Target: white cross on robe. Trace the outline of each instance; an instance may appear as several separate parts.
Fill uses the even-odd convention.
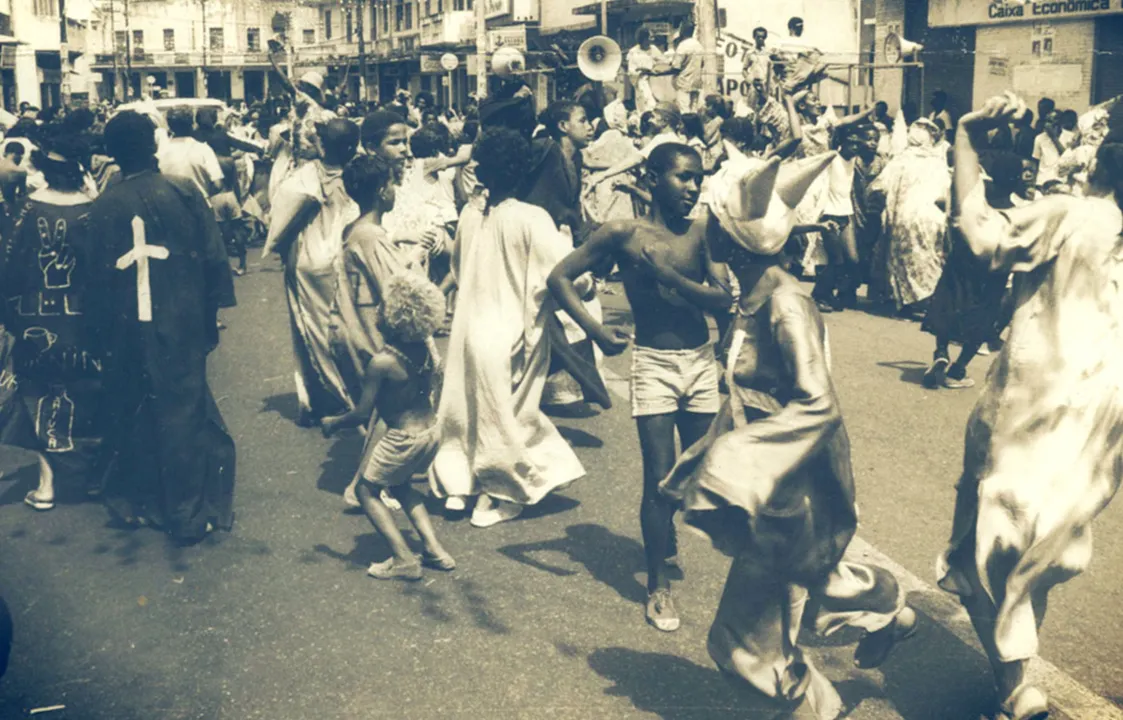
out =
[[[118,259],[115,266],[119,270],[124,270],[135,263],[137,270],[137,287],[138,321],[143,322],[152,322],[151,291],[149,273],[149,259],[168,259],[169,251],[166,247],[146,245],[146,231],[144,222],[139,216],[132,219],[133,249]]]

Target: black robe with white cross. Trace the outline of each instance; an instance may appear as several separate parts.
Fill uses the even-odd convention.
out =
[[[109,443],[116,456],[106,478],[105,496],[111,512],[129,521],[143,516],[163,524],[176,539],[195,540],[204,536],[208,522],[227,530],[232,525],[235,449],[207,384],[207,356],[218,344],[217,310],[234,304],[232,276],[217,223],[203,196],[190,181],[147,172],[121,180],[97,199],[90,211],[90,226],[101,239],[97,274],[105,290],[93,312],[107,351],[106,364],[106,394],[111,405],[113,433]]]

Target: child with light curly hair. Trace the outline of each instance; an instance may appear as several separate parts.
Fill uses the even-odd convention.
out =
[[[357,489],[357,496],[368,519],[389,544],[393,555],[387,560],[370,564],[368,574],[377,579],[421,580],[422,565],[447,572],[455,569],[455,561],[437,539],[421,494],[410,485],[414,475],[426,473],[438,448],[432,392],[437,381],[435,362],[427,341],[445,318],[445,298],[440,289],[419,274],[405,273],[395,276],[385,283],[379,314],[379,327],[386,344],[372,356],[365,370],[361,398],[353,411],[321,421],[325,437],[340,429],[366,423],[371,427],[381,418],[388,429],[371,452]],[[379,496],[383,488],[400,503],[423,543],[423,554],[419,559],[410,549],[385,502]]]

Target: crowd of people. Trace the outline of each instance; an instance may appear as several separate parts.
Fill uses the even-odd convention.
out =
[[[461,116],[402,94],[378,109],[334,102],[315,72],[285,83],[289,100],[222,117],[208,109],[89,111],[17,120],[3,139],[0,373],[0,442],[38,452],[41,482],[25,501],[39,511],[54,507],[56,474],[76,478],[124,524],[152,524],[189,543],[233,524],[234,446],[206,384],[206,364],[252,245],[283,262],[301,424],[326,435],[360,427],[368,439],[345,500],[361,509],[392,550],[368,569],[378,579],[416,581],[428,569],[451,572],[457,562],[438,538],[415,480],[426,478],[430,494],[483,529],[507,521],[587,474],[545,410],[578,403],[611,407],[600,363],[631,348],[630,407],[640,439],[643,493],[639,515],[647,566],[646,620],[665,633],[681,624],[670,581],[678,560],[675,513],[734,559],[708,643],[714,661],[767,696],[819,719],[839,716],[843,702],[797,643],[801,619],[822,633],[858,627],[857,666],[876,668],[918,625],[890,571],[843,558],[857,527],[856,491],[845,424],[832,377],[826,314],[857,307],[860,287],[904,313],[922,312],[937,349],[924,379],[931,387],[967,388],[972,356],[1010,335],[969,424],[951,547],[941,559],[941,586],[962,596],[994,667],[1000,706],[993,717],[1020,720],[1047,716],[1046,697],[1026,679],[1049,588],[1080,571],[1090,558],[1088,526],[1119,486],[1119,300],[1123,115],[1107,105],[1078,118],[1043,101],[1036,127],[1018,98],[1004,95],[954,121],[940,92],[928,116],[891,115],[885,103],[841,117],[813,92],[822,75],[810,50],[775,59],[764,47],[745,67],[755,93],[735,106],[719,96],[699,97],[681,80],[691,61],[664,63],[643,35],[628,59],[634,94],[591,83],[542,109],[516,76]],[[634,334],[605,324],[598,298],[620,282],[632,311]],[[423,541],[415,556],[397,524],[400,509]],[[651,87],[662,72],[679,82],[672,102]],[[796,278],[814,275],[810,293]]]

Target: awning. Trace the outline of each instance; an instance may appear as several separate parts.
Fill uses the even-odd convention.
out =
[[[569,32],[583,32],[599,27],[599,20],[595,18],[591,18],[572,25],[556,27],[551,27],[547,29],[540,29],[538,35],[546,37]]]
[[[625,15],[627,19],[637,19],[655,15],[669,15],[688,14],[693,11],[694,3],[690,0],[609,0],[606,7],[609,15]],[[599,15],[601,11],[601,2],[596,2],[574,8],[573,13],[577,15]]]
[[[0,44],[21,44],[21,41],[14,37],[13,36],[0,34]]]

